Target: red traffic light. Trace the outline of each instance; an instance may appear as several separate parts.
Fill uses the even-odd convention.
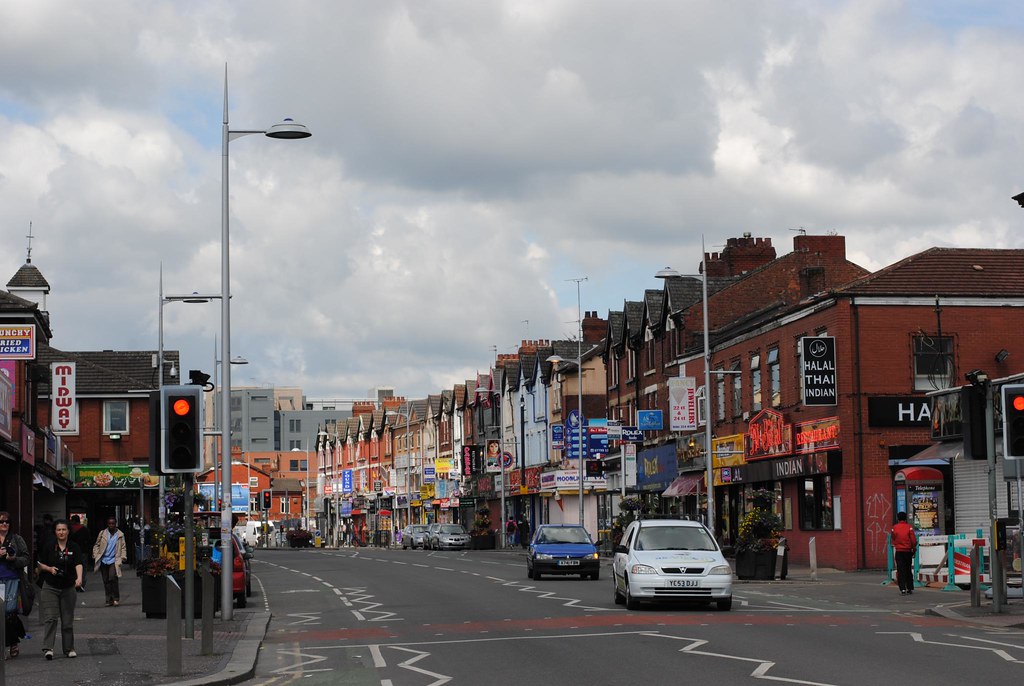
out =
[[[186,416],[191,410],[191,404],[187,398],[179,398],[173,402],[172,411],[178,416]]]
[[[1024,411],[1024,395],[1017,395],[1012,398],[1012,405],[1015,410],[1020,411]]]

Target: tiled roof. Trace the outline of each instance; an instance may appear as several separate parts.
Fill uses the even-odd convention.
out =
[[[50,286],[38,268],[29,262],[25,262],[7,284],[7,288],[39,288],[44,289],[48,293],[50,290]]]
[[[974,249],[933,247],[904,259],[837,289],[841,293],[848,295],[948,296],[1004,297],[1024,297],[1024,249]]]
[[[526,388],[532,390],[536,380],[537,362],[537,352],[525,351],[520,353],[520,363],[521,377]]]
[[[76,390],[79,395],[98,395],[153,391],[159,386],[154,362],[157,351],[104,351],[66,352],[40,343],[37,352],[37,363],[48,367],[53,362],[76,362]],[[164,385],[180,384],[179,351],[164,350],[165,373]],[[49,394],[49,376],[40,389],[41,394]],[[179,376],[171,377],[168,372],[172,364],[179,369]]]
[[[624,313],[621,311],[608,311],[608,329],[609,333],[607,339],[609,348],[614,349],[620,349],[623,341],[624,327]]]
[[[635,341],[642,335],[643,329],[643,303],[638,301],[625,301],[624,308],[626,323],[626,337]]]
[[[644,293],[644,301],[647,325],[655,329],[660,328],[661,324],[664,320],[663,311],[666,301],[664,289],[646,289]]]
[[[518,390],[520,383],[520,362],[517,360],[505,360],[503,381],[504,385],[503,391],[513,391]]]

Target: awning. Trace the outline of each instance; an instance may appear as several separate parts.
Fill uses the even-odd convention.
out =
[[[662,497],[682,497],[690,494],[696,492],[699,488],[703,490],[704,477],[704,473],[694,473],[690,474],[685,474],[675,479],[662,494]]]
[[[392,511],[388,509],[381,509],[378,514],[381,516],[385,517],[389,517],[392,515]]]
[[[902,460],[890,460],[890,466],[897,466],[906,464],[927,465],[949,465],[953,460],[962,458],[963,446],[958,440],[953,442],[937,442],[928,447],[909,458]],[[998,449],[997,454],[1001,451],[1001,444]]]

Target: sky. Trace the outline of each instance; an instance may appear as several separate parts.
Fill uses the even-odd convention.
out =
[[[221,138],[226,71],[231,130],[264,130],[287,116],[307,125],[314,136],[293,142],[246,135],[229,143],[231,351],[250,363],[232,368],[233,386],[300,386],[309,398],[357,398],[382,385],[415,399],[475,377],[524,339],[573,339],[579,308],[603,316],[662,284],[653,275],[664,266],[695,274],[703,240],[711,253],[745,233],[771,239],[779,255],[789,253],[796,233],[844,235],[849,260],[873,271],[929,247],[1024,248],[1024,212],[1010,197],[1024,190],[1024,21],[1016,3],[949,0],[668,1],[544,0],[357,1],[9,0],[0,6],[0,274],[4,284],[25,261],[32,227],[31,258],[48,281],[53,346],[68,351],[157,349],[160,270],[165,294],[221,293]],[[164,348],[180,351],[184,367],[212,371],[219,352],[220,306],[170,302],[164,308]]]

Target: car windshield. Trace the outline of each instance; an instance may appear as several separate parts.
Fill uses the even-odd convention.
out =
[[[409,527],[410,533],[422,533],[426,531],[428,527],[425,525],[414,525]]]
[[[440,530],[441,533],[452,534],[465,534],[466,532],[464,528],[460,525],[443,525]]]
[[[660,526],[656,527],[641,527],[636,541],[635,550],[717,550],[714,542],[705,530],[694,527],[670,526]]]
[[[539,532],[536,543],[541,544],[592,544],[591,539],[585,529],[576,527],[576,528],[561,527],[557,528],[544,528]]]

